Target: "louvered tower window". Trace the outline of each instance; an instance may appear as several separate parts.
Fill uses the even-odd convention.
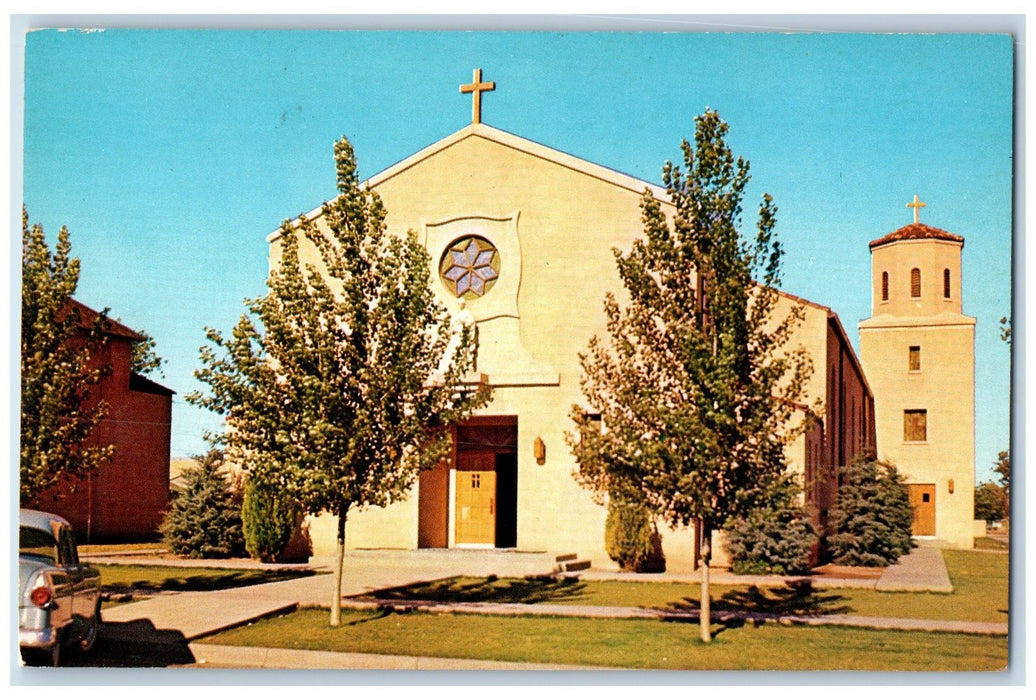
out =
[[[888,301],[889,297],[889,276],[887,271],[882,271],[881,291],[881,297],[882,301]]]
[[[911,271],[911,298],[919,298],[921,295],[921,274],[919,268],[913,268]]]

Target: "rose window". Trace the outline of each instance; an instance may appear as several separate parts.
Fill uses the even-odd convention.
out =
[[[440,261],[440,276],[446,287],[458,298],[471,299],[480,297],[487,293],[499,277],[500,257],[495,247],[486,239],[476,236],[466,236],[456,241],[447,248]]]

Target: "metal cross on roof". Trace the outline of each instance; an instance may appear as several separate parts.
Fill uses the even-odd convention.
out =
[[[913,202],[907,204],[906,207],[914,209],[914,223],[919,223],[919,216],[920,208],[927,206],[926,203],[920,201],[918,195],[915,194],[914,197]]]
[[[482,70],[479,68],[474,69],[472,84],[460,85],[460,93],[473,93],[473,102],[472,123],[481,123],[481,92],[495,91],[495,82],[481,82]]]

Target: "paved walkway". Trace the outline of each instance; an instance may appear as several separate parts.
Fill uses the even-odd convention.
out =
[[[333,584],[328,561],[314,561],[319,575],[221,591],[166,594],[104,610],[104,622],[138,625],[146,621],[150,630],[178,630],[188,643],[212,633],[303,606],[326,605]],[[445,550],[350,552],[346,560],[342,587],[343,597],[365,595],[377,590],[457,575],[515,577],[550,573],[555,559],[544,553]],[[243,668],[514,669],[521,668],[560,669],[553,665],[504,664],[471,660],[243,648],[239,649],[196,643],[189,645],[196,662],[182,665]],[[926,542],[875,578],[814,577],[810,582],[817,587],[865,587],[885,591],[902,590],[952,592],[952,587],[939,549]],[[395,602],[390,605],[412,609],[485,614],[532,614],[624,618],[698,617],[696,613],[579,605],[471,603],[459,604]],[[1007,634],[1007,624],[928,620],[907,620],[841,615],[811,616],[807,615],[735,614],[716,611],[713,618],[719,622],[729,617],[753,620],[817,625],[828,624],[878,628],[964,632],[978,634]],[[697,582],[698,574],[642,575],[593,570],[578,573],[581,579],[604,579]],[[794,579],[768,576],[738,576],[719,571],[710,579],[715,583],[778,585]],[[229,562],[177,562],[177,565],[270,567],[254,562],[238,560]],[[135,557],[109,559],[93,556],[90,561],[114,563],[145,563]],[[373,607],[375,602],[345,601],[348,607]]]

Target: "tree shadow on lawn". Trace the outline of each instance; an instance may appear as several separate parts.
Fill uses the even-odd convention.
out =
[[[784,587],[770,587],[763,589],[754,585],[745,590],[732,590],[712,601],[712,628],[714,637],[728,630],[741,628],[748,624],[757,627],[765,622],[762,616],[775,618],[784,615],[815,617],[852,612],[852,608],[840,603],[847,600],[844,596],[834,593],[820,593],[814,590],[809,580],[789,581]],[[664,609],[686,613],[700,613],[700,599],[686,597],[679,602],[667,604]],[[699,624],[698,617],[674,616],[662,618],[667,622]]]
[[[143,579],[128,583],[104,584],[102,579],[102,593],[112,596],[117,596],[136,592],[151,593],[162,591],[215,591],[276,582],[314,575],[312,570],[234,571],[215,573],[209,573],[179,577],[169,577],[160,581]]]
[[[442,579],[375,591],[356,598],[376,598],[380,600],[421,601],[452,603],[478,602],[491,603],[516,603],[535,604],[577,598],[583,595],[585,587],[577,578],[542,576],[500,579],[494,576],[482,577],[470,577],[457,576]]]
[[[808,580],[789,581],[784,587],[769,587],[764,589],[754,585],[745,590],[731,590],[712,601],[712,611],[733,613],[773,615],[791,615],[815,617],[826,615],[850,613],[853,609],[842,603],[848,599],[838,593],[818,592]],[[700,610],[700,599],[687,597],[678,602],[668,604],[665,609],[696,612]]]

